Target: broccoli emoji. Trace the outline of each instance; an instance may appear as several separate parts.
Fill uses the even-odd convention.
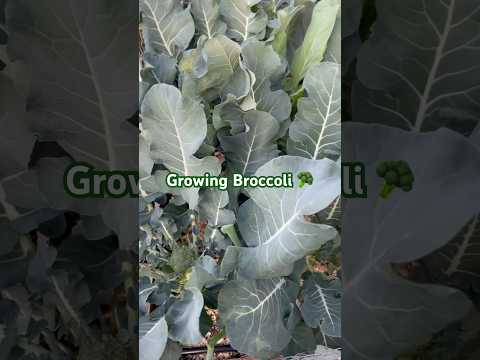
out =
[[[303,188],[305,184],[313,185],[313,177],[311,173],[309,172],[300,172],[297,176],[300,180],[299,187],[302,188]]]
[[[399,188],[406,192],[411,191],[414,181],[414,176],[408,164],[404,161],[385,161],[378,164],[376,171],[378,176],[384,179],[384,183],[382,188],[380,192],[380,196],[385,199],[392,193],[395,188]]]

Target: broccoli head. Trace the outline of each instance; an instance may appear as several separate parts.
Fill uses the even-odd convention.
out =
[[[414,180],[414,176],[407,162],[400,160],[402,161],[385,161],[381,162],[377,165],[376,172],[378,176],[384,179],[384,183],[382,187],[380,192],[380,196],[385,199],[393,192],[395,188],[399,188],[405,192],[409,192],[413,188]]]
[[[300,181],[299,186],[301,188],[303,188],[305,184],[313,185],[313,175],[309,172],[300,172],[297,176]]]

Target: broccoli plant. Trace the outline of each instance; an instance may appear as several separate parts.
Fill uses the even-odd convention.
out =
[[[341,333],[341,291],[340,265],[330,259],[338,248],[340,227],[331,218],[339,213],[340,171],[340,4],[339,0],[302,1],[226,0],[141,0],[140,110],[140,235],[139,250],[140,272],[140,359],[179,358],[183,348],[208,343],[208,358],[212,358],[217,341],[235,351],[260,359],[315,353],[319,346],[335,344]],[[230,185],[225,192],[215,188],[176,188],[167,186],[166,179],[171,171],[181,176],[220,176],[230,178],[234,175],[272,177],[292,172],[297,186],[286,188],[237,188]]]

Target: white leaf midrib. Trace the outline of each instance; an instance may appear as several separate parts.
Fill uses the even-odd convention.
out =
[[[78,30],[79,35],[80,39],[80,44],[84,50],[87,63],[98,101],[98,107],[100,111],[102,121],[105,133],[105,139],[107,147],[108,157],[108,163],[111,171],[116,169],[116,156],[115,151],[112,140],[112,132],[111,130],[107,112],[100,85],[98,82],[96,71],[93,63],[92,62],[92,57],[84,36],[83,30],[78,22],[77,18],[74,14],[73,18],[75,25]],[[70,8],[74,8],[72,5],[71,0],[69,0]]]
[[[334,329],[335,327],[335,323],[334,325],[333,319],[330,313],[328,304],[324,293],[322,288],[317,284],[315,284],[315,288],[316,288],[321,300],[326,313],[333,327]]]
[[[155,14],[154,9],[153,9],[148,1],[144,1],[144,2],[149,9],[152,15],[151,18],[154,22],[158,32],[159,32],[161,38],[165,48],[170,56],[173,56],[173,54],[165,37],[162,30],[159,22]]]
[[[279,282],[275,284],[274,288],[265,296],[263,300],[260,300],[258,304],[253,308],[252,307],[249,311],[242,313],[240,313],[240,317],[241,317],[254,313],[264,306],[264,304],[268,302],[278,291],[282,289],[286,282],[285,278],[281,278]],[[244,289],[252,295],[258,298],[258,295],[257,295],[246,289]]]
[[[321,130],[316,144],[314,153],[312,157],[313,160],[316,160],[320,149],[321,149],[321,145],[323,138],[324,133],[326,128],[327,128],[328,122],[330,116],[330,112],[333,101],[333,94],[335,90],[336,84],[336,79],[338,71],[338,67],[335,67],[335,72],[333,78],[332,85],[330,91],[328,95],[328,103],[326,111],[324,120],[321,126]]]
[[[446,19],[445,24],[444,30],[439,39],[439,43],[434,56],[434,61],[431,68],[423,93],[420,99],[420,103],[415,122],[414,131],[416,132],[420,132],[425,119],[428,108],[428,103],[431,91],[435,82],[440,63],[443,57],[443,53],[445,48],[447,39],[450,32],[451,28],[456,0],[451,0]]]
[[[474,238],[475,231],[479,223],[479,219],[480,215],[477,215],[469,224],[463,240],[459,246],[457,251],[449,266],[445,271],[446,276],[450,276],[457,272],[463,258],[466,253],[469,246],[471,242]]]

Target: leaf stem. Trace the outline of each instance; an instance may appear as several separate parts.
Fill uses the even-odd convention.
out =
[[[240,247],[244,246],[243,245],[242,242],[238,236],[234,224],[229,224],[231,225],[225,225],[221,227],[222,232],[226,234],[231,240],[235,246]]]
[[[208,351],[207,350],[206,360],[213,360],[214,358],[215,346],[225,335],[224,331],[222,328],[220,331],[209,340],[207,345]]]

